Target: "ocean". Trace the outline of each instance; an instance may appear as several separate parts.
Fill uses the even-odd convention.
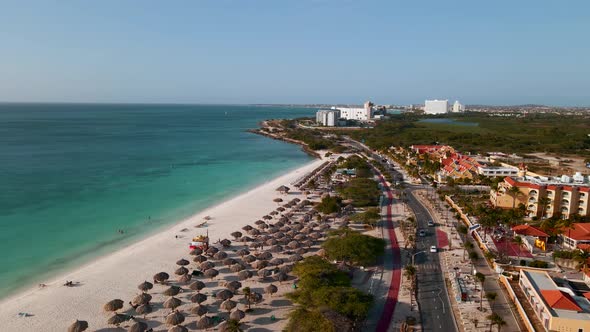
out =
[[[93,258],[114,251],[155,231],[189,216],[312,160],[300,147],[246,132],[264,119],[312,116],[314,109],[281,107],[212,105],[51,104],[0,104],[0,253],[0,297],[4,297],[22,288],[89,261]]]

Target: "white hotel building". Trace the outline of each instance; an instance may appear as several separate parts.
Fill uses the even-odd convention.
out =
[[[334,109],[340,110],[340,118],[348,120],[367,121],[371,120],[372,116],[373,108],[372,110],[371,102],[366,101],[363,108],[356,108],[334,107],[330,108],[336,110]]]
[[[425,101],[424,112],[427,114],[440,114],[447,113],[448,109],[448,100],[427,100]]]
[[[333,127],[338,125],[338,120],[339,122],[341,112],[337,109],[335,109],[323,110],[321,109],[316,112],[316,122],[324,126]]]

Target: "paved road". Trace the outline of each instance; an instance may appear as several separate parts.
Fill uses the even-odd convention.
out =
[[[416,253],[414,257],[414,262],[417,269],[418,300],[421,316],[423,331],[457,331],[456,325],[452,318],[452,311],[447,293],[439,259],[439,253],[430,253],[430,246],[437,246],[435,227],[428,227],[428,221],[433,219],[426,208],[411,193],[416,189],[411,187],[405,190],[408,205],[413,211],[417,220],[418,228],[422,229],[426,231],[426,237],[417,237],[416,248]]]
[[[416,252],[423,252],[414,256],[414,262],[417,268],[417,278],[418,294],[417,299],[421,313],[422,331],[433,331],[448,332],[457,331],[457,327],[453,317],[452,311],[447,293],[439,259],[439,253],[430,253],[430,246],[437,244],[435,227],[427,227],[428,220],[434,220],[426,208],[413,196],[412,191],[418,189],[423,189],[424,185],[409,185],[404,191],[408,206],[411,208],[416,216],[418,227],[427,230],[427,236],[418,238]],[[350,143],[360,149],[364,150],[374,159],[384,165],[395,181],[403,181],[403,175],[381,159],[378,155],[357,142],[350,140]]]

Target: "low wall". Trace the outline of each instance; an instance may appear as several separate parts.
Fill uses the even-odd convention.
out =
[[[502,285],[504,285],[510,298],[515,305],[520,316],[525,326],[529,332],[536,332],[526,313],[510,284],[507,279],[504,275],[500,275],[499,280]]]
[[[557,265],[568,268],[569,269],[577,269],[579,265],[580,264],[571,259],[557,258],[554,259],[554,260]]]

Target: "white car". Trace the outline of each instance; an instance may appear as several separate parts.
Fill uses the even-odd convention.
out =
[[[428,226],[430,227],[434,227],[435,226],[434,221],[430,220],[428,222]]]
[[[437,253],[437,247],[435,246],[431,246],[430,248],[430,252],[433,253]]]

